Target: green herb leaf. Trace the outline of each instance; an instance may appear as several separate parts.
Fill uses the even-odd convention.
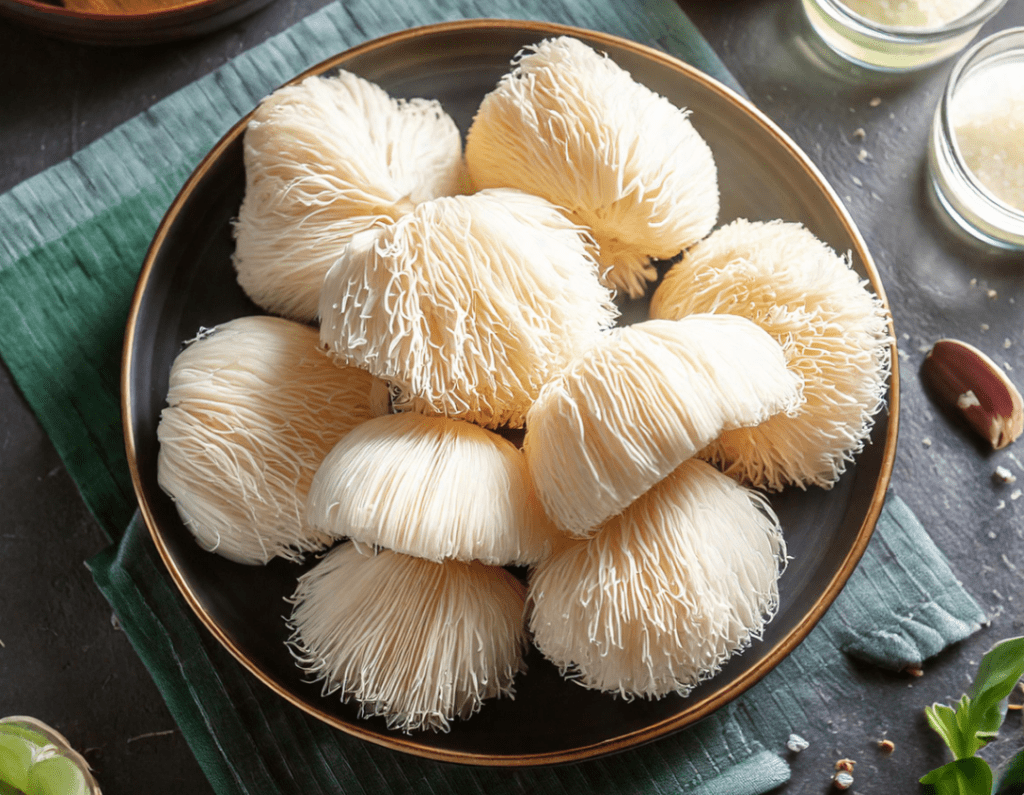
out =
[[[1005,640],[995,645],[982,659],[972,688],[973,704],[971,711],[974,723],[978,731],[986,740],[996,735],[1005,715],[1005,709],[1002,703],[1009,696],[1017,682],[1024,676],[1024,636]]]
[[[930,726],[938,733],[957,759],[972,755],[964,752],[968,744],[967,740],[963,737],[961,728],[957,719],[957,714],[951,707],[937,703],[925,709],[925,713]]]
[[[932,771],[921,778],[920,782],[933,788],[936,795],[991,795],[993,775],[989,766],[982,758],[973,757],[957,760]]]
[[[1018,795],[1024,791],[1024,750],[1022,750],[998,770],[997,784],[993,791],[997,795]]]

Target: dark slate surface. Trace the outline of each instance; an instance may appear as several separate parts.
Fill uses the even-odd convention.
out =
[[[872,250],[892,304],[901,351],[903,407],[894,486],[930,531],[970,590],[992,617],[991,627],[928,662],[920,679],[863,666],[870,699],[832,702],[828,733],[809,733],[810,748],[792,759],[794,778],[780,793],[827,793],[834,762],[842,756],[857,760],[853,792],[916,793],[918,776],[945,761],[940,743],[927,729],[921,709],[932,701],[954,699],[968,686],[980,655],[998,638],[1024,633],[1024,498],[1011,500],[1012,491],[1024,484],[1024,446],[993,453],[935,407],[922,390],[917,372],[927,347],[941,336],[959,337],[1009,365],[1018,384],[1024,379],[1024,257],[996,257],[962,242],[945,230],[925,199],[923,169],[927,132],[950,62],[910,78],[880,80],[820,61],[795,1],[747,0],[707,4],[686,0],[682,4],[756,103],[804,148],[844,199]],[[0,371],[0,715],[29,714],[55,725],[90,759],[106,795],[202,793],[211,791],[154,688],[81,562],[106,544],[61,464],[6,372]],[[0,193],[62,159],[153,103],[325,4],[322,0],[281,0],[232,28],[196,41],[145,48],[98,48],[58,42],[0,20]],[[1003,739],[987,751],[995,762],[1024,745],[1019,712],[1007,721]],[[1024,25],[1024,2],[1012,1],[984,30]],[[1018,484],[996,485],[990,475],[1000,463],[1018,474]],[[884,736],[896,742],[895,752],[885,757],[875,743]]]

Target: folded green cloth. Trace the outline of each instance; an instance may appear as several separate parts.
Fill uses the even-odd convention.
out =
[[[498,0],[348,0],[331,5],[161,102],[65,161],[0,196],[0,352],[90,507],[114,543],[89,565],[218,794],[234,794],[479,791],[490,793],[591,791],[741,795],[768,791],[788,778],[788,766],[779,754],[789,732],[822,729],[807,723],[822,690],[849,697],[861,687],[847,653],[895,668],[918,662],[976,630],[985,618],[906,506],[891,494],[866,555],[833,609],[795,652],[739,700],[694,727],[633,751],[566,767],[502,770],[456,766],[400,755],[333,730],[280,698],[241,667],[199,623],[174,587],[138,517],[123,447],[118,394],[121,344],[129,302],[145,250],[162,215],[191,170],[218,138],[275,86],[318,61],[369,38],[416,25],[466,17],[510,16]],[[664,49],[735,87],[733,80],[672,0],[531,0],[518,3],[513,16],[567,23],[609,32]]]

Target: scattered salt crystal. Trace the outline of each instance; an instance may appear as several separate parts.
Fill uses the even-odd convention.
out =
[[[853,183],[859,187],[863,186],[863,182],[857,177],[852,175],[851,179]]]
[[[809,742],[800,736],[794,733],[795,734],[790,734],[786,745],[789,750],[798,753],[809,748]]]
[[[993,531],[989,531],[988,536],[989,538],[993,540],[997,538],[997,534]]]
[[[878,97],[873,97],[869,103],[870,107],[877,107],[881,104],[882,100]]]
[[[1003,347],[1004,349],[1008,349],[1013,345],[1012,341],[1008,338],[1007,338],[1005,339],[1004,340]]]
[[[854,782],[853,776],[846,772],[841,772],[834,775],[833,784],[836,789],[845,790],[852,786]]]
[[[986,294],[989,299],[994,299],[998,297],[998,293],[995,289],[989,288],[986,290]]]
[[[1019,210],[1024,210],[1024,148],[1019,144],[1024,137],[1024,61],[1004,61],[969,74],[956,91],[951,106],[950,117],[960,151],[967,166],[977,179],[999,200]]]
[[[1001,510],[1005,508],[1006,504],[1004,500],[1000,500],[998,504],[997,503],[995,511],[996,510]]]
[[[853,133],[854,138],[856,138],[863,141],[866,137],[866,131],[862,128],[857,128]]]
[[[981,323],[980,327],[982,332],[988,331],[990,327],[989,324],[985,323]]]
[[[971,286],[976,286],[977,284],[977,278],[972,278],[969,283],[970,283]]]
[[[1010,498],[1012,502],[1020,498],[1024,492],[1020,489],[1016,489],[1011,493]]]
[[[929,447],[932,445],[932,441],[929,437],[925,437],[921,439],[922,443],[925,447]]]
[[[870,154],[866,150],[862,148],[858,153],[857,158],[859,162],[864,163],[870,158]]]
[[[875,22],[887,25],[917,28],[938,28],[964,15],[979,5],[982,0],[841,0],[844,4],[857,14]]]
[[[996,467],[993,474],[993,478],[999,482],[1004,483],[1012,483],[1017,480],[1016,476],[1008,469],[1000,465]]]

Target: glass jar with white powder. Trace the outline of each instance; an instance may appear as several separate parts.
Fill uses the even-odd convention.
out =
[[[981,26],[1003,6],[1006,0],[801,0],[812,27],[830,48],[849,61],[868,68],[888,72],[903,72],[924,68],[950,57],[964,48],[977,34]]]
[[[1024,28],[1012,28],[990,36],[971,48],[954,67],[934,117],[929,148],[929,170],[932,186],[940,204],[958,225],[977,239],[1003,249],[1024,250]]]

